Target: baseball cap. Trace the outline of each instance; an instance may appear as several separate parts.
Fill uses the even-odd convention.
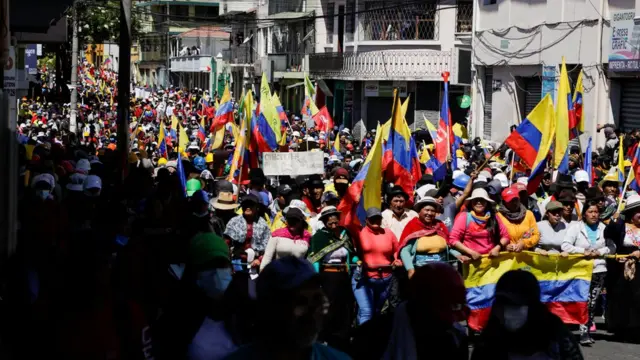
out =
[[[381,211],[379,208],[375,207],[370,207],[370,208],[366,210],[366,218],[368,219],[373,218],[371,217],[381,216]]]
[[[284,291],[289,291],[299,287],[305,283],[313,279],[317,279],[318,275],[311,264],[307,260],[298,258],[293,256],[287,256],[269,263],[261,272],[257,284],[257,297],[259,301],[263,301],[275,297],[280,293]]]
[[[515,186],[511,186],[503,190],[501,195],[504,202],[507,203],[515,199],[515,198],[519,198],[519,192]]]
[[[101,178],[95,175],[90,175],[85,178],[83,188],[84,186],[84,190],[93,189],[101,189],[102,187],[102,183]]]

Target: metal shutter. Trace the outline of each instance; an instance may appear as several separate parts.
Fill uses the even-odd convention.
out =
[[[634,129],[640,129],[640,82],[633,80],[628,81],[621,82],[621,94],[620,117],[621,128],[625,130]]]
[[[539,103],[541,99],[541,93],[542,87],[540,78],[536,77],[526,78],[524,81],[525,98],[524,111],[523,118],[527,116],[535,107]]]
[[[493,79],[493,72],[492,68],[485,67],[484,88],[483,90],[484,94],[484,109],[483,130],[483,134],[485,139],[491,139],[492,133],[492,95],[493,91],[492,87]]]

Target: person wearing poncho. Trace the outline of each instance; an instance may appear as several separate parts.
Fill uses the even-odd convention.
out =
[[[411,279],[415,271],[415,267],[420,267],[432,262],[446,261],[449,256],[449,251],[447,243],[448,235],[448,230],[442,221],[436,219],[436,215],[442,211],[442,207],[434,198],[425,196],[416,203],[414,207],[416,212],[418,212],[418,217],[411,220],[404,229],[400,238],[400,245],[398,248],[398,258],[400,258]]]

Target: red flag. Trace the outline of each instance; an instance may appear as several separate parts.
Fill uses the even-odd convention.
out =
[[[333,121],[331,115],[330,115],[326,106],[323,106],[315,116],[312,117],[315,123],[315,127],[320,131],[324,131],[328,135],[329,132],[333,130]]]

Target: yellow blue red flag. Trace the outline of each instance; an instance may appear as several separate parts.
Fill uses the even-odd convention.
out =
[[[554,149],[554,168],[557,168],[559,173],[564,174],[569,174],[568,158],[569,152],[569,128],[570,124],[575,123],[571,91],[564,56],[562,60],[558,93],[558,98],[556,106],[556,131]]]

